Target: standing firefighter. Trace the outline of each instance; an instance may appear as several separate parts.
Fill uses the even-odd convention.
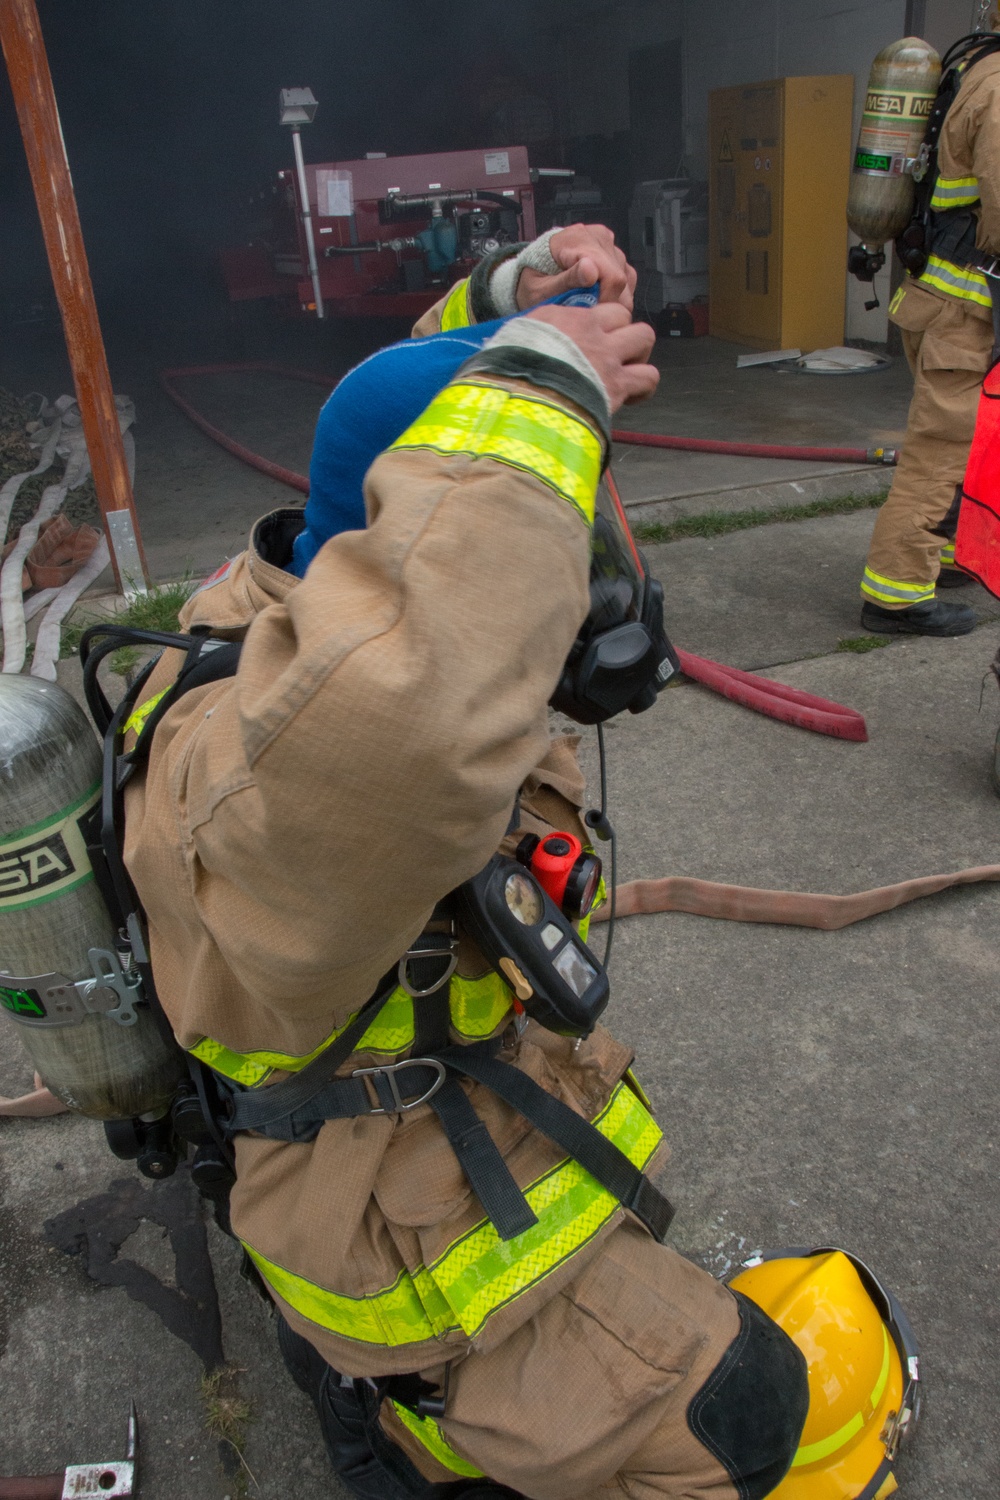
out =
[[[605,808],[586,815],[574,738],[549,739],[549,703],[585,725],[651,707],[677,662],[663,629],[661,589],[647,574],[605,470],[611,413],[655,389],[651,328],[630,321],[633,278],[607,230],[575,227],[484,264],[420,324],[423,337],[380,351],[342,381],[319,418],[308,506],[259,521],[247,548],[185,606],[185,628],[111,718],[106,744],[102,849],[117,899],[127,975],[147,981],[145,933],[160,1001],[193,1073],[161,1121],[111,1121],[109,1140],[155,1131],[199,1142],[191,1173],[218,1205],[279,1312],[279,1343],[293,1377],[314,1399],[333,1466],[351,1492],[368,1500],[594,1500],[613,1495],[699,1500],[888,1497],[896,1449],[918,1412],[916,1351],[897,1305],[863,1264],[832,1249],[757,1257],[730,1290],[664,1245],[672,1209],[647,1176],[664,1156],[663,1138],[631,1069],[632,1054],[597,1023],[609,998],[606,970],[584,940],[601,879],[589,832],[610,836]],[[38,748],[26,730],[0,770],[40,789]],[[56,975],[19,974],[0,989],[15,1001],[69,993]],[[95,634],[117,639],[111,624],[85,638],[85,683],[95,686]],[[112,836],[125,786],[124,866]],[[233,1169],[230,1218],[218,1192],[227,1158]],[[599,282],[601,305],[564,304]],[[23,829],[7,842],[14,863],[25,848]],[[95,717],[107,724],[110,706],[92,691]]]
[[[909,276],[891,303],[890,316],[900,330],[916,383],[901,457],[890,494],[878,515],[861,585],[864,602],[861,623],[872,632],[949,636],[969,633],[977,622],[972,608],[940,599],[935,590],[969,581],[953,564],[959,494],[975,423],[980,384],[990,364],[995,342],[992,290],[996,287],[995,258],[1000,252],[1000,38],[985,34],[1000,29],[995,0],[976,9],[984,31],[965,38],[948,54],[931,126],[929,170],[918,186],[918,215],[897,243]]]

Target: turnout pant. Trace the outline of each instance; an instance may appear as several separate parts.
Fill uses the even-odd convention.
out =
[[[753,1303],[735,1295],[673,1251],[627,1225],[612,1235],[576,1279],[501,1345],[483,1356],[473,1352],[450,1366],[445,1412],[436,1428],[463,1464],[465,1478],[439,1461],[403,1421],[392,1399],[383,1399],[371,1382],[345,1380],[282,1320],[278,1332],[283,1355],[296,1382],[314,1398],[334,1470],[353,1494],[366,1500],[483,1500],[524,1496],[534,1500],[651,1500],[761,1500],[776,1487],[792,1462],[809,1404],[805,1360],[785,1334]],[[424,1379],[441,1388],[446,1371],[424,1371]]]
[[[981,382],[988,368],[993,339],[992,323],[956,299],[942,298],[910,284],[893,312],[914,377],[914,390],[902,452],[890,492],[877,517],[860,590],[885,609],[904,608],[933,599],[940,566],[953,563],[958,491],[964,476],[975,425]]]

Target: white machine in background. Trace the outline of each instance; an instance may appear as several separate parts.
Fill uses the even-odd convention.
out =
[[[653,316],[670,303],[688,304],[698,296],[707,296],[709,287],[708,262],[709,223],[708,208],[708,184],[685,178],[669,178],[638,183],[629,212],[630,257],[638,272],[635,306],[638,316]]]

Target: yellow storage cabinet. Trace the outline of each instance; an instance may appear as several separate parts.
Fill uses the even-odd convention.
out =
[[[845,220],[852,146],[853,75],[833,75],[782,79],[713,91],[710,96],[710,330],[715,336],[760,349],[800,347],[804,352],[844,342],[847,237]]]

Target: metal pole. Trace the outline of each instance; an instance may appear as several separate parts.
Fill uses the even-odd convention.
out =
[[[906,11],[904,23],[904,35],[913,36],[923,37],[926,29],[926,0],[906,0]]]
[[[120,429],[66,152],[35,0],[0,0],[0,37],[36,197],[50,269],[60,309],[81,418],[118,589],[145,592],[148,575]]]
[[[307,247],[309,273],[312,281],[317,317],[322,320],[325,316],[319,276],[308,187],[301,141],[301,133],[297,127],[293,127],[293,146],[299,190],[302,207],[301,211]]]

